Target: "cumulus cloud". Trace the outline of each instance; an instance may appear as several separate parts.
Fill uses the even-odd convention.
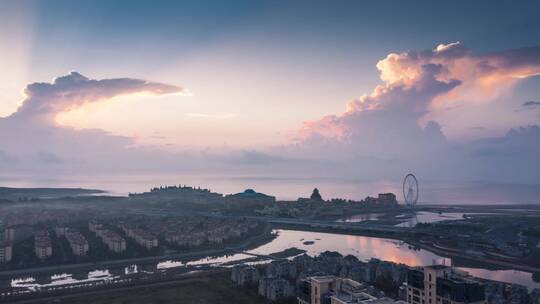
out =
[[[157,151],[151,158],[152,153],[144,149],[134,149],[132,138],[113,135],[98,129],[75,130],[57,125],[55,121],[56,115],[62,112],[72,110],[85,104],[101,101],[124,95],[139,94],[164,95],[169,94],[186,94],[186,90],[178,86],[132,78],[122,78],[95,80],[85,77],[75,71],[67,75],[56,78],[52,83],[37,83],[29,84],[24,91],[26,96],[21,106],[12,115],[0,119],[0,168],[23,170],[36,172],[53,168],[61,171],[96,170],[113,166],[128,168],[135,163],[144,163],[145,159],[151,164],[153,160],[170,159]]]
[[[465,142],[455,142],[444,135],[444,126],[435,119],[425,119],[442,104],[461,102],[485,102],[497,91],[524,77],[538,73],[538,48],[528,48],[479,56],[473,54],[459,43],[438,46],[432,50],[391,54],[377,64],[382,82],[369,94],[349,102],[344,113],[337,115],[329,115],[318,120],[304,123],[293,144],[261,150],[256,147],[241,151],[227,148],[206,149],[202,151],[165,152],[153,147],[134,147],[132,138],[112,135],[98,129],[75,130],[56,125],[54,119],[57,114],[91,103],[127,94],[185,94],[186,90],[177,86],[128,78],[93,80],[76,73],[58,78],[51,83],[32,84],[27,87],[25,100],[16,113],[0,120],[0,169],[4,172],[25,172],[33,175],[42,174],[50,175],[137,174],[192,172],[199,174],[211,172],[290,177],[356,178],[375,180],[400,176],[412,170],[424,179],[508,180],[514,182],[537,180],[540,164],[536,159],[540,151],[540,126],[517,128],[501,137]],[[185,115],[202,118],[229,118],[233,115],[191,113]],[[477,133],[488,127],[481,121],[466,130]],[[522,108],[537,106],[526,102]],[[523,55],[526,59],[512,58]],[[505,175],[498,175],[500,169]]]
[[[392,53],[376,64],[383,84],[376,86],[370,94],[348,102],[346,106],[346,112],[340,115],[331,115],[317,121],[305,122],[299,132],[299,139],[309,141],[316,137],[326,137],[349,138],[361,128],[362,121],[370,121],[368,112],[385,112],[392,117],[391,111],[401,116],[405,115],[417,120],[440,108],[459,101],[472,102],[484,102],[489,101],[521,79],[540,74],[540,47],[530,47],[482,55],[475,55],[459,42],[447,44],[440,44],[434,50],[412,51],[401,53]]]
[[[447,139],[435,113],[451,107],[472,105],[489,102],[511,88],[519,80],[540,74],[540,47],[531,47],[480,55],[476,55],[459,42],[447,44],[441,44],[431,50],[391,53],[376,64],[383,83],[375,87],[371,93],[346,103],[346,112],[338,115],[329,115],[315,121],[305,122],[297,133],[296,143],[289,148],[294,153],[303,153],[326,159],[338,159],[348,163],[350,170],[365,170],[370,176],[384,172],[381,176],[398,175],[407,170],[421,171],[425,175],[439,178],[448,177],[486,177],[490,176],[468,169],[458,173],[455,168],[479,168],[481,163],[484,169],[489,166],[498,167],[493,158],[480,162],[476,161],[485,150],[486,154],[513,151],[515,157],[520,154],[527,160],[530,155],[508,148],[512,140],[503,140],[500,147],[495,149],[484,142],[457,142]],[[516,142],[526,143],[524,134],[532,133],[526,138],[540,143],[535,127],[529,129],[519,129]],[[471,132],[471,127],[464,126],[467,132]],[[523,106],[534,106],[536,103],[528,103]]]
[[[145,93],[155,95],[180,94],[186,94],[186,90],[178,86],[138,79],[126,78],[105,79],[99,80],[90,79],[76,72],[71,72],[70,74],[56,78],[52,83],[34,83],[27,86],[24,91],[26,97],[22,104],[9,118],[28,120],[39,123],[54,124],[54,117],[61,112],[72,110],[85,104],[113,98],[117,96]]]
[[[418,51],[410,51],[398,54],[393,53],[377,63],[377,67],[380,71],[382,80],[386,83],[382,87],[401,86],[407,88],[422,86],[422,78],[425,74],[424,69],[425,65],[439,65],[440,71],[434,76],[438,81],[445,82],[456,81],[460,83],[437,99],[443,103],[458,99],[464,99],[469,102],[479,101],[483,102],[491,100],[518,80],[540,74],[540,47],[530,47],[480,55],[474,55],[460,43],[456,42],[447,45],[441,44],[432,50]]]

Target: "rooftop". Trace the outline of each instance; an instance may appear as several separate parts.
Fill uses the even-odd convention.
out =
[[[363,292],[361,293],[352,294],[341,292],[336,292],[332,297],[339,300],[340,302],[348,304],[357,303],[364,303],[367,301],[372,300],[376,300],[376,298],[368,294]]]
[[[447,269],[451,268],[451,267],[444,265],[433,265],[429,266],[425,266],[425,268],[430,268],[436,270],[440,270]]]
[[[336,277],[331,275],[326,275],[324,276],[314,276],[310,278],[312,281],[320,283],[326,283],[335,281]]]

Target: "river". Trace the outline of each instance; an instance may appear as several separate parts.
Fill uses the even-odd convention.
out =
[[[278,235],[275,239],[268,243],[248,251],[248,253],[261,254],[265,255],[277,252],[293,247],[305,250],[307,255],[314,256],[326,251],[336,251],[344,255],[352,255],[363,261],[367,261],[372,258],[404,264],[411,266],[419,266],[435,264],[442,264],[451,265],[453,260],[435,254],[423,249],[414,248],[406,243],[396,240],[372,237],[315,232],[311,232],[279,229],[275,231]],[[477,277],[527,286],[529,289],[540,288],[540,283],[534,282],[531,273],[513,270],[491,270],[480,268],[469,268],[457,267]],[[101,280],[110,280],[116,277],[107,270],[97,270],[90,273],[87,280],[76,280],[69,274],[57,274],[53,277],[53,281],[47,284],[40,284],[29,278],[15,278],[11,286],[33,289],[45,286],[56,286],[64,284],[72,284],[78,282],[95,282]],[[243,260],[252,256],[244,254],[235,254],[226,256],[210,257],[188,262],[174,261],[163,261],[157,265],[157,269],[164,271],[188,265],[192,266],[201,265],[218,265]],[[125,269],[125,276],[137,272],[137,266],[132,266]]]
[[[247,252],[259,254],[268,254],[281,251],[288,248],[294,247],[305,250],[308,255],[317,255],[325,251],[336,251],[343,255],[353,255],[361,260],[366,261],[372,258],[404,264],[411,266],[422,266],[434,264],[442,264],[451,265],[452,260],[435,254],[425,250],[412,247],[406,243],[396,240],[372,237],[314,232],[287,230],[277,230],[279,236],[271,242]],[[540,283],[532,281],[532,273],[512,270],[491,270],[479,268],[467,268],[457,267],[469,272],[471,275],[483,278],[524,285],[530,288],[540,288]],[[204,259],[196,262],[219,263],[244,258],[246,256],[238,254],[227,258],[209,259]],[[304,244],[305,241],[314,241],[311,245]]]

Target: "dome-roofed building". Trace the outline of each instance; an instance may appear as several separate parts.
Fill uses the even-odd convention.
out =
[[[225,199],[228,204],[249,205],[255,205],[259,206],[271,204],[275,203],[276,200],[274,196],[270,196],[262,193],[257,192],[252,189],[247,189],[243,192],[242,192],[225,196]]]

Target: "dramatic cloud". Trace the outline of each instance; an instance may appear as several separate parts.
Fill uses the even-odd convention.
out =
[[[182,88],[177,86],[138,79],[124,78],[108,79],[98,80],[90,79],[76,72],[72,72],[68,75],[56,78],[52,83],[35,83],[28,85],[24,91],[26,97],[19,109],[9,118],[28,120],[39,123],[54,124],[54,119],[57,114],[77,108],[87,103],[96,102],[112,98],[118,96],[145,93],[155,95],[178,94],[184,94],[186,91]]]
[[[499,155],[512,152],[514,156],[505,159],[510,168],[514,157],[520,157],[519,164],[530,163],[531,157],[527,151],[510,148],[518,146],[527,150],[527,141],[531,140],[540,145],[540,137],[535,126],[511,132],[503,138],[492,139],[501,141],[499,146],[484,141],[463,143],[448,140],[434,114],[452,107],[485,104],[507,91],[519,80],[540,74],[540,47],[531,47],[482,55],[475,55],[461,44],[457,42],[445,45],[441,44],[432,50],[392,53],[376,64],[383,84],[379,85],[369,94],[348,102],[345,113],[338,115],[330,115],[316,121],[305,122],[297,134],[296,143],[287,149],[292,153],[310,155],[323,159],[340,160],[348,164],[347,171],[363,171],[366,175],[379,177],[396,176],[409,169],[434,178],[489,178],[486,168],[498,168],[494,154]],[[464,125],[465,133],[477,130]],[[509,169],[517,175],[523,176],[517,168]],[[523,106],[535,106],[535,102]],[[461,173],[457,168],[465,168]]]
[[[536,160],[540,151],[540,126],[518,127],[502,136],[469,141],[455,141],[446,137],[443,126],[431,115],[442,107],[459,103],[485,103],[523,77],[539,74],[539,48],[528,48],[479,56],[474,55],[459,43],[438,46],[433,50],[391,54],[377,64],[383,82],[370,93],[348,103],[346,111],[339,115],[330,115],[316,121],[304,123],[293,144],[261,150],[255,147],[244,150],[225,147],[198,151],[179,148],[180,152],[167,152],[154,147],[135,146],[132,138],[110,134],[98,129],[75,130],[57,125],[54,120],[58,114],[91,103],[129,94],[185,94],[185,90],[177,86],[129,78],[93,80],[76,73],[58,78],[52,83],[31,84],[25,90],[26,98],[16,113],[0,120],[0,169],[4,172],[51,176],[126,174],[176,174],[181,173],[265,176],[379,180],[399,177],[411,170],[426,180],[479,180],[524,182],[537,181],[540,177],[540,163]],[[233,119],[235,114],[184,113],[191,118]],[[468,132],[480,133],[489,128],[484,121],[475,121],[474,125],[464,127]],[[523,108],[537,106],[536,102],[524,102]]]
[[[363,96],[348,103],[344,114],[327,116],[318,121],[306,122],[299,132],[299,140],[309,141],[317,137],[333,137],[349,140],[364,129],[375,126],[370,123],[370,115],[385,115],[389,118],[406,116],[414,120],[429,117],[429,113],[459,102],[485,102],[489,101],[521,79],[540,74],[540,47],[531,47],[477,56],[473,54],[458,42],[446,45],[442,44],[432,50],[392,53],[376,64],[384,83],[376,87],[371,94]],[[363,128],[364,123],[369,124]]]
[[[441,44],[433,50],[419,51],[411,51],[399,54],[392,53],[378,63],[377,67],[381,73],[381,78],[385,84],[376,88],[373,94],[375,98],[382,88],[402,87],[408,89],[427,90],[426,84],[422,80],[426,74],[425,69],[426,65],[436,65],[440,67],[437,73],[433,74],[437,81],[447,83],[454,82],[455,86],[437,98],[438,104],[451,102],[458,99],[463,99],[468,102],[484,102],[490,100],[521,79],[540,74],[540,47],[530,47],[482,55],[474,55],[460,43],[456,42],[446,45]]]
[[[140,167],[150,167],[155,163],[151,160],[168,160],[170,156],[166,156],[159,152],[153,153],[149,149],[132,149],[133,140],[127,137],[112,135],[98,129],[76,130],[56,125],[55,118],[57,114],[78,108],[87,103],[97,102],[124,95],[141,94],[161,95],[172,94],[185,94],[186,90],[177,86],[138,79],[124,78],[96,80],[90,79],[74,71],[68,75],[57,78],[51,83],[32,83],[25,88],[25,99],[16,112],[6,118],[0,118],[0,168],[14,169],[36,173],[42,170],[74,171],[99,170],[113,166],[127,168],[138,162]]]

